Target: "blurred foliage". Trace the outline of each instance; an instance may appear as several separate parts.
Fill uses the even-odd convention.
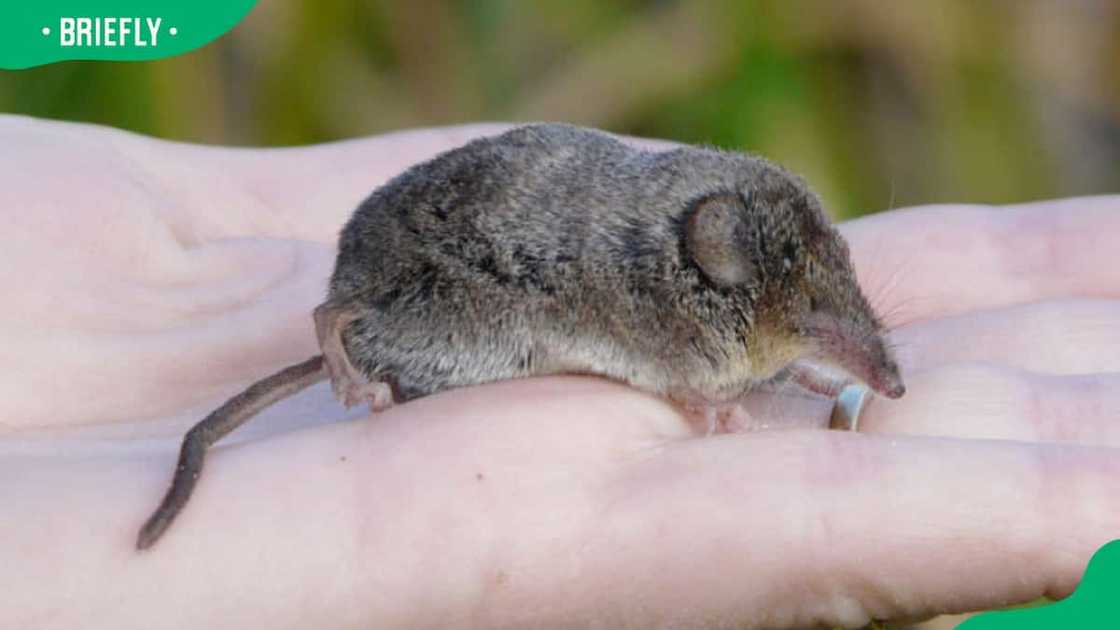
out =
[[[1063,3],[1056,0],[899,2],[887,0],[538,1],[500,0],[421,1],[265,0],[229,35],[194,53],[163,61],[133,64],[73,62],[0,75],[0,110],[111,125],[171,139],[225,144],[272,145],[320,142],[408,127],[482,120],[563,120],[629,133],[750,150],[772,158],[805,175],[837,215],[850,216],[887,207],[944,201],[1007,202],[1120,190],[1120,2],[1103,0]]]

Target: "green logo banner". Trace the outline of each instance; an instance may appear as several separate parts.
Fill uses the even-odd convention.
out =
[[[1038,607],[983,613],[967,620],[958,626],[956,630],[1042,630],[1090,628],[1120,628],[1120,539],[1109,543],[1097,551],[1091,559],[1081,582],[1073,594],[1058,603]]]
[[[232,29],[255,5],[256,0],[4,0],[0,5],[0,68],[19,69],[66,60],[149,60],[177,55],[205,45]]]

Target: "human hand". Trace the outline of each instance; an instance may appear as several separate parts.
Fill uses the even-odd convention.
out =
[[[893,325],[909,393],[901,401],[872,400],[856,434],[802,429],[696,438],[673,406],[629,388],[586,377],[539,378],[447,392],[348,422],[324,385],[271,409],[212,453],[194,498],[168,533],[148,554],[133,551],[135,532],[165,490],[182,432],[208,410],[261,375],[316,353],[309,312],[323,297],[337,231],[362,196],[406,166],[496,126],[422,131],[302,149],[242,150],[170,144],[100,128],[0,117],[3,232],[0,283],[10,305],[0,313],[0,347],[9,370],[0,398],[0,582],[4,587],[1,627],[579,627],[860,625],[870,618],[920,617],[1066,594],[1075,586],[1092,551],[1120,533],[1119,454],[1120,276],[1110,262],[1120,225],[1120,197],[1081,199],[1006,208],[950,206],[891,212],[843,225],[864,287]],[[821,425],[830,409],[820,398],[759,395],[749,405],[767,424]]]

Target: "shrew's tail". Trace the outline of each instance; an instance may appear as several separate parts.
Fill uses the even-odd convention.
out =
[[[189,430],[183,441],[177,466],[170,487],[159,506],[140,529],[136,543],[137,550],[148,549],[161,537],[188,501],[201,473],[207,449],[222,438],[265,408],[322,380],[327,377],[322,354],[288,367],[251,385],[245,390],[230,399]]]

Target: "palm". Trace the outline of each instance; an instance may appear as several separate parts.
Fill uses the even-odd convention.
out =
[[[1108,235],[1120,234],[1120,198],[1087,199],[1012,209],[948,207],[890,213],[844,226],[866,288],[894,324],[910,392],[901,402],[873,401],[858,435],[804,429],[692,439],[676,410],[657,399],[599,380],[570,377],[528,380],[448,392],[349,423],[324,386],[270,410],[235,438],[245,445],[215,453],[194,499],[160,545],[142,556],[131,550],[136,528],[164,489],[182,430],[224,397],[270,370],[316,352],[309,314],[324,292],[335,234],[358,199],[394,172],[481,129],[426,132],[293,151],[240,151],[169,145],[93,128],[0,118],[5,204],[3,287],[10,299],[0,318],[9,374],[0,404],[5,434],[0,446],[1,538],[12,627],[74,626],[105,602],[131,601],[112,625],[312,627],[401,624],[511,626],[732,622],[776,626],[842,623],[988,607],[1071,590],[1092,551],[1116,534],[1120,518],[1115,492],[1120,330],[1120,276],[1109,267]],[[820,425],[829,406],[811,398],[758,398],[751,410],[767,424]]]

